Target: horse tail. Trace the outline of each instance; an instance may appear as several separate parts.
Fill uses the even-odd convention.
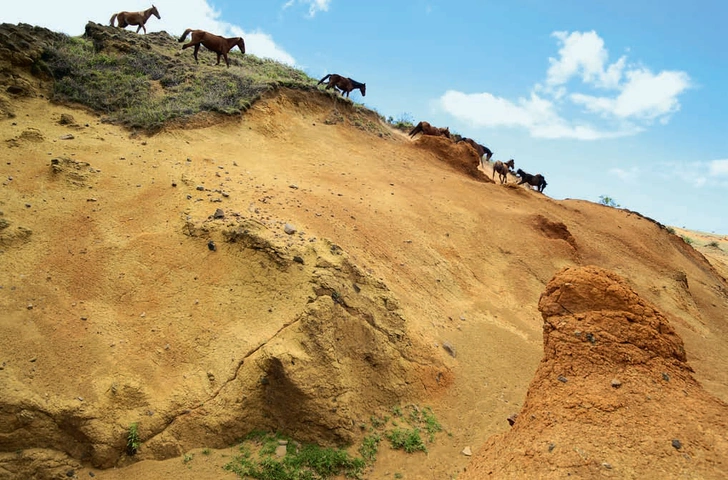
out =
[[[189,28],[184,31],[184,32],[178,40],[180,43],[185,41],[186,36],[193,30]]]
[[[318,85],[319,85],[329,78],[330,78],[332,74],[328,74],[320,80],[317,84]]]
[[[110,20],[110,26],[114,27],[114,23],[118,14],[119,13],[114,13],[116,14],[113,14]]]

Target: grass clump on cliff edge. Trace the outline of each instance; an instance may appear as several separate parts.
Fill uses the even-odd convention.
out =
[[[65,37],[46,46],[36,68],[53,78],[53,100],[82,104],[106,116],[106,120],[135,129],[155,131],[171,120],[184,119],[201,112],[213,112],[231,115],[243,112],[266,91],[277,86],[300,88],[311,88],[316,84],[314,80],[301,71],[277,62],[234,51],[229,54],[231,69],[223,64],[213,65],[216,55],[201,49],[199,54],[200,64],[195,64],[191,50],[181,51],[177,40],[163,32],[142,36],[126,31],[89,23],[83,37]]]

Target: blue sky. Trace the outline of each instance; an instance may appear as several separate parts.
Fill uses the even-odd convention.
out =
[[[149,31],[165,30],[176,37],[186,28],[201,28],[226,36],[243,35],[250,53],[292,63],[317,79],[328,73],[339,73],[367,83],[367,98],[353,92],[352,98],[388,116],[425,120],[477,140],[493,149],[495,159],[515,159],[517,168],[545,175],[549,184],[545,193],[556,199],[575,198],[598,201],[601,194],[611,197],[620,205],[669,225],[728,235],[728,94],[728,59],[724,21],[728,16],[728,3],[719,1],[588,0],[512,0],[508,2],[441,0],[382,1],[320,0],[155,0],[162,19],[152,18],[147,25]],[[79,36],[88,20],[104,23],[118,10],[142,10],[150,5],[147,1],[131,0],[115,3],[81,0],[51,1],[5,5],[2,22],[38,25]]]

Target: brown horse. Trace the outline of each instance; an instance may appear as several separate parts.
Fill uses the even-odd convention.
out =
[[[481,165],[484,165],[482,157],[486,154],[486,161],[489,161],[493,154],[491,150],[484,146],[476,142],[470,138],[463,138],[457,143],[463,142],[467,143],[475,149],[479,156]]]
[[[444,136],[449,139],[451,139],[451,135],[448,127],[442,128],[434,127],[427,122],[421,121],[410,131],[409,136],[413,137],[419,133],[422,133],[423,135],[440,136]]]
[[[522,180],[517,184],[520,185],[526,183],[537,188],[538,192],[542,193],[547,185],[547,183],[544,176],[540,174],[533,175],[527,173],[520,169],[518,169],[516,173]]]
[[[156,7],[153,4],[152,7],[146,10],[138,12],[130,12],[124,11],[113,14],[110,20],[110,24],[113,28],[115,20],[118,20],[118,28],[124,28],[130,25],[138,25],[136,32],[137,34],[140,29],[144,29],[144,34],[148,33],[146,32],[145,24],[152,14],[159,19],[162,19]]]
[[[510,171],[510,170],[514,168],[514,160],[510,159],[508,162],[496,161],[493,168],[493,174],[492,178],[494,179],[495,174],[498,173],[499,175],[500,184],[507,183],[507,175]]]
[[[364,83],[358,82],[348,77],[344,77],[337,74],[328,74],[319,81],[317,85],[319,85],[328,79],[325,89],[335,88],[333,89],[338,92],[337,88],[341,90],[342,97],[345,93],[348,99],[350,92],[358,88],[364,97],[366,93],[366,84]]]
[[[225,38],[202,30],[187,29],[178,40],[180,43],[184,41],[188,34],[192,34],[190,42],[183,45],[181,49],[185,49],[194,46],[194,58],[198,64],[198,52],[201,44],[217,54],[217,61],[216,65],[219,65],[221,56],[224,58],[228,68],[229,68],[228,52],[237,45],[243,54],[245,53],[245,45],[243,39],[240,37]]]

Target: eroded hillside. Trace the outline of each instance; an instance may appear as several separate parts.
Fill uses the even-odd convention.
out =
[[[0,249],[0,389],[0,472],[10,479],[22,474],[55,476],[117,466],[125,468],[103,471],[104,477],[172,475],[176,478],[222,478],[221,461],[181,463],[177,457],[194,448],[224,448],[254,429],[282,430],[299,439],[334,445],[361,437],[360,423],[399,404],[430,405],[449,434],[428,447],[429,454],[406,455],[383,449],[366,478],[389,478],[398,471],[410,478],[448,478],[469,465],[463,447],[479,448],[492,435],[508,429],[507,416],[519,411],[542,355],[542,320],[537,303],[549,280],[563,267],[595,265],[617,273],[641,297],[655,305],[681,338],[696,381],[719,400],[728,401],[728,283],[706,258],[662,226],[635,213],[577,200],[556,201],[520,186],[488,183],[471,148],[428,137],[412,141],[366,110],[312,89],[273,88],[241,116],[197,115],[148,136],[108,123],[106,115],[46,100],[52,93],[50,80],[3,52],[0,134],[3,144]],[[125,455],[126,429],[138,422],[143,444],[134,458]]]

